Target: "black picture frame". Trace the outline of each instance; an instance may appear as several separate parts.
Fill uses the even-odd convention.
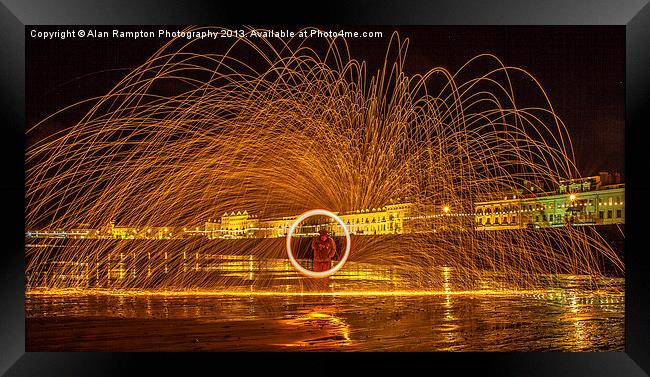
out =
[[[432,372],[442,371],[441,364],[453,365],[456,374],[463,374],[478,367],[481,375],[525,376],[647,376],[650,372],[650,334],[648,305],[650,288],[649,260],[644,241],[643,215],[647,213],[649,186],[647,182],[644,135],[650,114],[650,9],[647,0],[605,1],[520,0],[483,2],[462,0],[426,1],[376,1],[301,3],[193,2],[116,0],[90,1],[2,0],[0,6],[0,43],[3,68],[0,72],[0,111],[3,117],[2,129],[3,177],[1,181],[4,227],[0,268],[2,295],[0,299],[0,372],[8,376],[44,376],[103,375],[157,374],[190,375],[198,374],[198,368],[216,371],[221,364],[235,362],[230,355],[91,353],[25,353],[24,282],[24,177],[25,87],[25,25],[200,24],[272,24],[445,25],[626,25],[626,204],[626,261],[625,353],[431,353],[397,361],[394,354],[383,355],[373,360],[328,358],[331,363],[349,363],[369,374],[389,366],[398,367],[416,364]],[[257,362],[259,355],[247,355],[237,365],[241,368],[277,369],[289,361],[294,368],[308,368],[322,356],[289,356],[273,355],[272,361]],[[317,13],[314,6],[323,7]]]

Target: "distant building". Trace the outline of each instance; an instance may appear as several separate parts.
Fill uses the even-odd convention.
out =
[[[343,213],[338,215],[345,224],[350,234],[361,235],[374,235],[401,234],[407,232],[405,220],[410,214],[411,207],[411,203],[396,203],[377,208],[352,211]],[[335,234],[342,235],[344,231],[338,222],[332,221],[329,230]]]
[[[246,210],[243,212],[239,211],[237,212],[225,213],[221,217],[219,222],[206,222],[205,226],[205,230],[209,238],[251,238],[255,237],[254,231],[258,229],[259,225],[259,219],[254,215],[250,215]]]
[[[556,192],[546,193],[541,193],[524,197],[512,197],[501,200],[479,202],[475,203],[475,230],[488,230],[555,227],[569,225],[592,225],[625,224],[625,197],[624,184],[620,183],[620,176],[601,173],[600,175],[578,179],[560,181]]]
[[[285,237],[288,233],[291,226],[297,218],[297,216],[287,216],[277,219],[269,219],[261,220],[259,224],[259,229],[255,231],[256,237],[267,238],[276,238]]]
[[[205,224],[204,227],[205,234],[206,234],[208,238],[212,239],[217,238],[219,238],[220,234],[220,221],[216,220],[209,219]]]
[[[625,186],[620,181],[620,174],[601,172],[597,176],[560,180],[553,192],[544,192],[539,182],[526,181],[523,188],[506,193],[503,199],[477,202],[472,205],[454,202],[450,205],[424,206],[398,200],[382,207],[355,210],[336,214],[343,222],[351,235],[385,235],[457,231],[521,229],[526,228],[543,228],[564,226],[625,224]],[[299,215],[262,219],[245,211],[226,212],[218,219],[208,219],[203,228],[197,227],[176,232],[170,227],[149,227],[139,228],[117,225],[112,221],[97,230],[82,225],[69,231],[58,229],[54,231],[26,231],[26,237],[146,239],[161,239],[182,238],[186,236],[206,236],[211,239],[274,238],[285,237]],[[326,229],[336,236],[344,235],[343,227],[332,218],[309,218],[293,231],[295,237],[313,236],[321,229]]]
[[[114,221],[111,221],[108,226],[108,231],[109,235],[113,238],[122,239],[132,239],[136,238],[137,234],[137,229],[133,227],[115,225]]]
[[[261,220],[256,216],[252,216],[247,211],[239,212],[224,213],[218,221],[209,221],[205,223],[205,232],[209,238],[272,238],[285,237],[298,216],[289,216],[278,218]],[[345,224],[350,234],[363,235],[401,234],[408,232],[408,218],[411,208],[411,203],[394,203],[378,208],[351,211],[340,214],[336,213]],[[322,223],[305,221],[293,232],[297,236],[313,236],[321,229],[327,229],[334,235],[344,235],[343,229],[340,224],[333,219],[329,219]]]
[[[89,224],[79,224],[77,228],[74,228],[67,232],[67,238],[80,239],[97,238],[99,235],[99,230],[94,229],[90,228]]]
[[[114,221],[111,221],[97,233],[97,238],[102,237],[102,233],[110,238],[119,239],[170,239],[174,237],[174,230],[170,227],[151,227],[151,226],[139,228],[130,226],[115,225]]]

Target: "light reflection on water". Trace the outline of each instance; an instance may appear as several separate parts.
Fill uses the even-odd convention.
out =
[[[623,279],[611,279],[597,291],[588,287],[589,277],[564,275],[549,277],[560,284],[518,292],[489,291],[495,286],[489,281],[480,282],[481,291],[460,293],[455,290],[454,269],[440,267],[441,289],[433,295],[327,295],[316,292],[312,295],[290,294],[301,279],[285,268],[285,261],[261,261],[246,257],[227,256],[211,266],[220,273],[233,274],[242,282],[241,287],[254,287],[249,282],[260,278],[277,293],[268,296],[255,294],[227,295],[205,292],[197,294],[179,292],[171,293],[148,291],[129,292],[89,291],[28,293],[26,299],[27,351],[60,350],[121,351],[263,350],[343,350],[436,351],[624,351],[624,310]],[[329,292],[390,288],[399,290],[403,283],[386,267],[350,263],[344,275],[332,277]]]
[[[236,255],[188,253],[183,252],[176,258],[154,258],[143,260],[121,254],[116,260],[108,258],[104,265],[81,260],[75,262],[51,260],[39,270],[27,272],[27,291],[40,291],[54,287],[58,289],[109,290],[179,291],[282,292],[302,292],[327,291],[331,292],[432,290],[447,293],[462,291],[481,291],[521,289],[517,280],[505,275],[487,271],[478,271],[473,279],[460,280],[463,274],[456,273],[453,267],[432,267],[427,270],[426,278],[421,278],[420,273],[397,267],[350,261],[325,283],[301,275],[291,264],[288,259],[262,258],[251,255]],[[622,279],[593,278],[585,276],[566,275],[538,276],[526,288],[547,290],[552,287],[567,289],[592,289],[596,286],[618,287],[623,290]],[[311,269],[311,260],[298,260],[304,267]],[[154,272],[165,271],[162,276]]]
[[[52,287],[61,288],[110,289],[128,287],[134,289],[177,290],[232,290],[301,291],[316,287],[322,289],[322,284],[314,284],[314,280],[303,276],[291,265],[288,259],[262,258],[251,255],[240,255],[187,253],[183,252],[177,259],[148,257],[143,260],[128,255],[120,254],[102,264],[82,259],[75,261],[67,261],[49,260],[36,271],[27,271],[27,290],[40,290]],[[389,266],[381,266],[357,262],[349,262],[337,274],[329,279],[328,290],[344,290],[350,288],[357,290],[365,290],[408,289],[412,287]],[[299,259],[299,263],[311,270],[312,261]],[[164,272],[162,280],[156,271]]]

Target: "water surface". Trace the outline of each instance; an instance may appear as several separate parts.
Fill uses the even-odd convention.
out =
[[[272,295],[168,294],[140,292],[136,294],[78,293],[28,294],[26,298],[26,351],[249,351],[320,350],[391,351],[624,351],[624,295],[616,290],[592,291],[569,287],[561,289],[508,294],[480,293],[413,295],[339,295],[335,294],[291,295]]]

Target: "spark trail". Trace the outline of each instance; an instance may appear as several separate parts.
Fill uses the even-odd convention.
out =
[[[444,205],[459,213],[472,214],[474,202],[502,197],[532,180],[551,188],[562,178],[578,178],[570,137],[541,84],[526,70],[505,65],[493,54],[478,55],[453,72],[439,66],[412,76],[404,72],[409,41],[395,32],[388,43],[384,62],[377,71],[369,72],[366,62],[353,59],[346,39],[229,38],[224,53],[206,53],[194,46],[212,42],[173,38],[144,63],[130,72],[107,93],[60,110],[27,130],[26,173],[26,228],[73,228],[81,223],[98,228],[112,220],[135,227],[198,225],[227,211],[245,210],[268,217],[292,216],[318,207],[336,212],[380,207],[396,199],[408,200],[421,214]],[[601,277],[605,261],[623,271],[622,260],[600,236],[586,228],[568,227],[549,232],[516,231],[480,233],[473,231],[473,216],[458,218],[463,230],[442,233],[423,232],[385,237],[355,237],[349,261],[389,266],[415,289],[440,289],[445,283],[437,267],[453,267],[461,289],[475,289],[486,276],[501,276],[512,286],[523,288],[539,282],[541,275],[564,273]],[[215,243],[197,238],[175,242],[86,242],[93,246],[59,247],[63,241],[29,251],[27,274],[51,276],[41,284],[50,288],[87,287],[87,280],[55,279],[51,274],[66,274],[65,262],[54,272],[48,260],[69,261],[85,260],[90,267],[110,265],[117,254],[141,258],[151,254],[177,260],[182,255],[215,253]],[[168,274],[159,262],[130,279],[101,279],[97,285],[108,289],[149,288],[160,290],[198,287],[229,290],[227,279],[206,274]],[[234,248],[220,241],[218,250],[264,260],[287,258],[281,241],[253,240]],[[93,106],[75,125],[38,139],[32,136],[59,116],[89,102]],[[413,226],[428,229],[426,217]],[[207,28],[193,27],[186,31],[202,31]]]

